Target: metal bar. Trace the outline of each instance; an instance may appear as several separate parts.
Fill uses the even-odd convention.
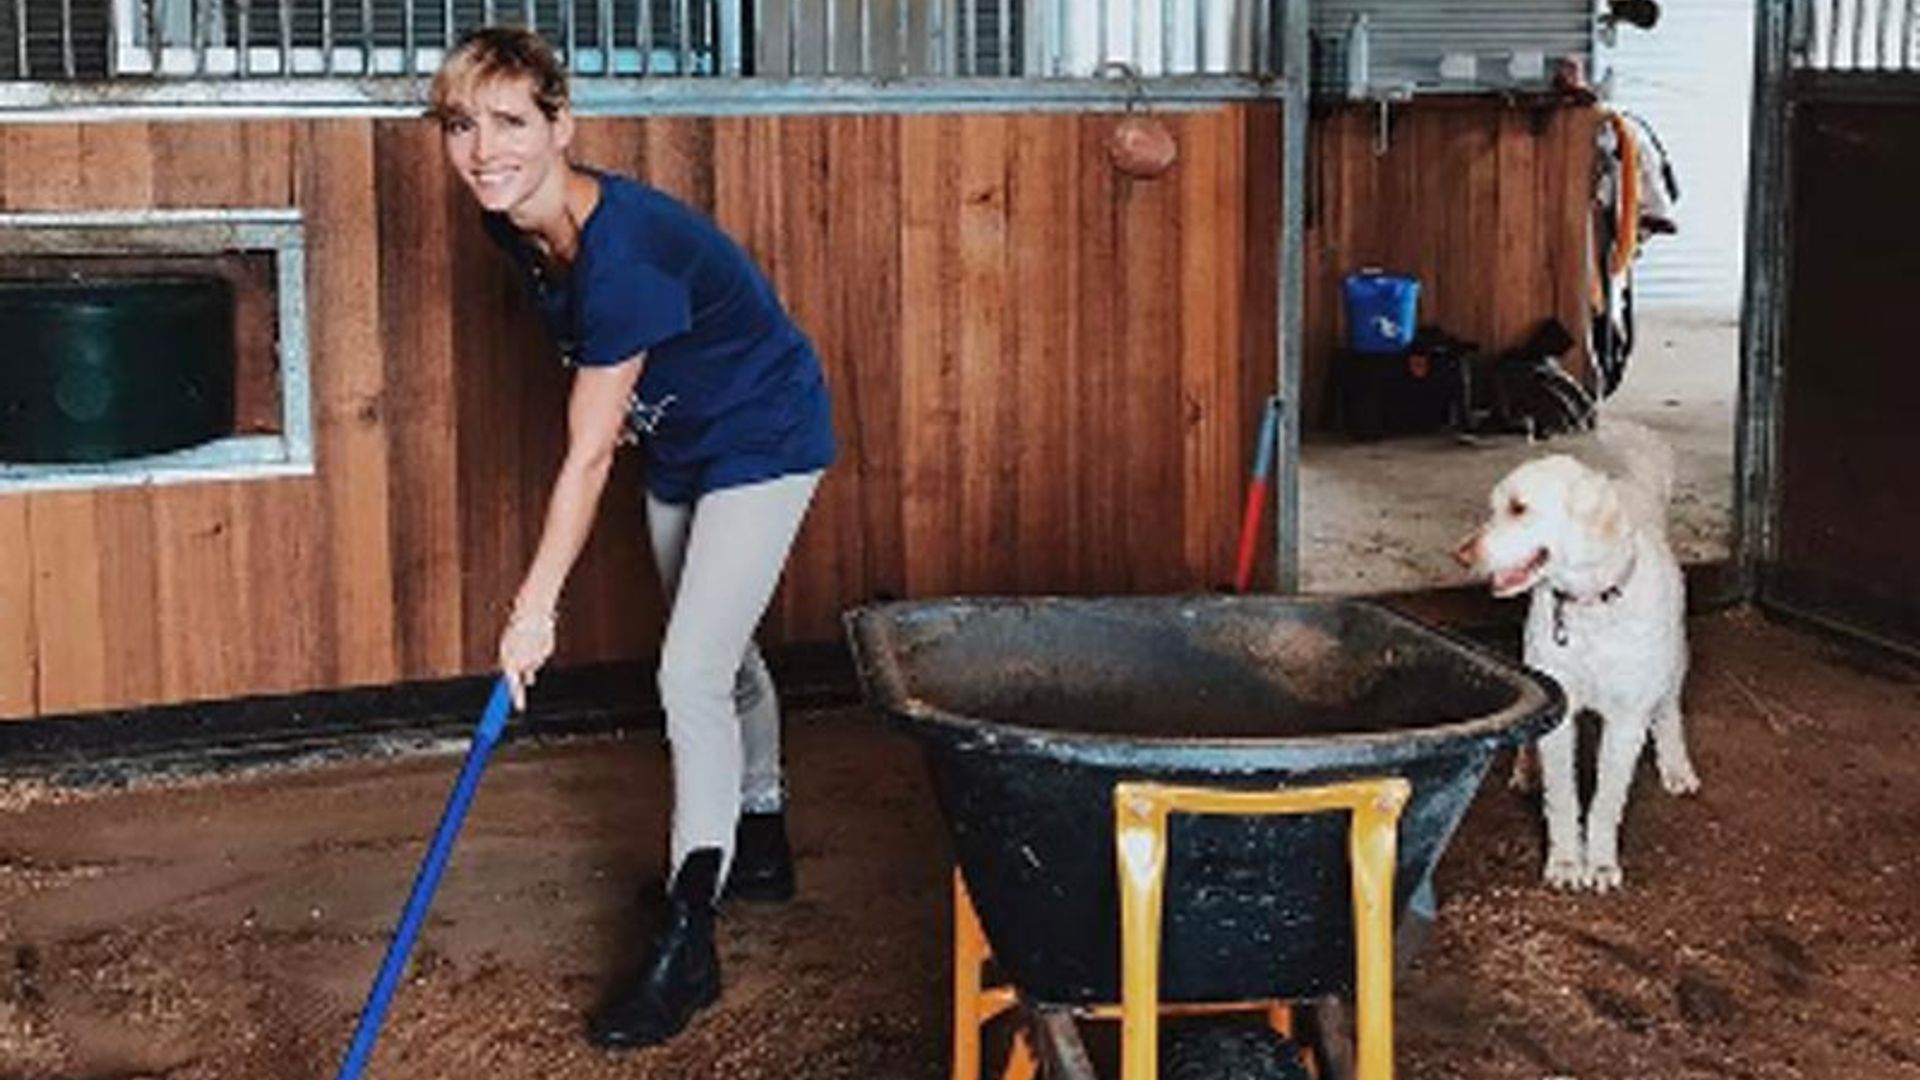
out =
[[[872,54],[871,0],[859,0],[858,6],[859,32],[859,74],[864,77],[875,75]]]
[[[824,73],[830,76],[836,73],[837,63],[837,50],[839,41],[837,13],[840,5],[838,0],[825,0],[823,16],[823,40],[822,69]]]
[[[558,14],[561,25],[561,35],[564,52],[564,69],[570,73],[577,73],[579,69],[578,30],[575,0],[557,0]]]
[[[160,7],[162,0],[144,0],[146,7],[148,35],[148,47],[151,75],[160,76],[164,55],[163,30]],[[27,73],[26,0],[18,0],[20,36],[20,68],[23,78]]]
[[[978,0],[960,0],[963,5],[960,50],[960,61],[964,64],[963,73],[968,76],[977,76],[978,38]]]
[[[1209,26],[1206,14],[1207,6],[1206,0],[1195,0],[1195,28],[1194,73],[1204,73],[1209,71],[1207,51]]]
[[[1828,15],[1827,37],[1828,41],[1827,55],[1824,66],[1829,69],[1839,68],[1839,50],[1841,41],[1840,22],[1840,11],[1843,0],[1815,0]]]
[[[77,74],[73,41],[73,17],[71,0],[60,0],[60,38],[63,76],[67,79],[74,79]],[[25,38],[24,27],[21,27],[21,37]]]
[[[361,33],[363,53],[361,68],[363,73],[370,75],[375,73],[374,57],[377,44],[375,33],[375,14],[373,0],[361,0]],[[403,0],[404,4],[411,0]]]
[[[693,74],[693,10],[686,5],[689,0],[679,0],[674,9],[674,18],[681,22],[676,28],[680,33],[680,69],[675,73],[683,78]]]
[[[1904,6],[1904,17],[1901,35],[1900,55],[1901,59],[1899,67],[1903,70],[1914,70],[1920,64],[1915,55],[1915,33],[1916,5],[1913,0],[1909,0]]]
[[[321,32],[320,36],[323,70],[328,75],[335,74],[334,53],[334,23],[333,0],[320,0]]]
[[[1898,32],[1898,58],[1895,66],[1897,70],[1909,71],[1915,68],[1914,42],[1916,6],[1913,0],[1907,0],[1901,5],[1900,28]]]
[[[14,0],[14,25],[16,30],[15,45],[17,78],[24,81],[31,77],[28,43],[29,35],[29,18],[26,0]],[[156,74],[158,70],[157,51],[157,29],[149,18],[149,44],[154,56],[153,68]],[[158,0],[149,0],[150,4]]]
[[[1764,567],[1773,558],[1779,397],[1786,328],[1786,290],[1791,268],[1787,216],[1790,200],[1787,146],[1793,118],[1786,88],[1791,73],[1789,32],[1791,0],[1760,0],[1756,12],[1753,105],[1750,121],[1750,175],[1746,221],[1746,279],[1741,321],[1740,406],[1736,426],[1733,553],[1743,593],[1755,597]]]
[[[1254,7],[1255,19],[1253,51],[1253,61],[1256,74],[1266,75],[1279,73],[1273,52],[1273,9],[1282,0],[1255,0]],[[1285,73],[1290,75],[1298,73]]]
[[[1050,73],[1057,78],[1063,74],[1067,50],[1068,4],[1070,0],[1056,0],[1049,8],[1052,18],[1049,37]]]
[[[789,78],[793,77],[798,71],[799,0],[787,0],[785,33],[786,49],[786,73]]]
[[[581,116],[723,116],[889,114],[900,115],[947,114],[988,111],[1076,112],[1124,109],[1131,89],[1119,79],[1065,79],[1061,80],[916,78],[898,79],[743,78],[730,80],[582,80],[574,89],[574,111]],[[94,83],[0,81],[0,115],[10,123],[271,116],[418,117],[420,89],[409,79],[339,77],[331,79],[189,80],[128,79]],[[1230,102],[1280,101],[1284,85],[1270,80],[1226,77],[1159,80],[1154,87],[1155,111],[1213,109]]]
[[[236,78],[243,78],[251,73],[251,0],[237,0],[237,49],[234,74]]]
[[[1011,59],[1011,49],[1013,34],[1013,17],[1009,0],[999,0],[997,33],[998,41],[998,70],[994,73],[1005,78],[1014,74]]]
[[[523,7],[524,27],[529,30],[538,30],[538,13],[536,0],[525,0]],[[453,7],[452,0],[447,0],[446,4],[447,18],[447,32],[449,36],[449,44],[451,44],[453,17]]]
[[[948,0],[933,0],[930,5],[928,31],[929,54],[926,74],[931,76],[948,75],[950,71],[948,60],[950,52],[947,40],[946,15]]]
[[[1135,71],[1145,70],[1144,42],[1143,37],[1144,22],[1142,14],[1142,0],[1128,0],[1131,31],[1129,60],[1133,63]]]
[[[617,41],[614,24],[615,20],[615,9],[614,0],[599,0],[597,8],[597,40],[602,59],[601,73],[610,76],[615,74],[615,56],[617,49]]]
[[[637,7],[636,13],[635,44],[639,52],[641,75],[646,76],[652,74],[652,65],[653,21],[652,16],[653,0],[635,0]]]
[[[1174,7],[1177,0],[1159,0],[1161,19],[1160,65],[1159,74],[1163,76],[1172,74],[1174,67]]]
[[[1284,0],[1282,72],[1285,78],[1283,104],[1279,283],[1276,393],[1282,397],[1281,434],[1276,472],[1277,491],[1275,533],[1277,590],[1284,593],[1298,592],[1300,580],[1299,551],[1300,524],[1299,515],[1300,390],[1304,367],[1305,199],[1309,134],[1309,77],[1308,0]]]
[[[1093,66],[1091,70],[1097,71],[1108,58],[1110,45],[1109,7],[1112,0],[1094,0],[1096,7],[1096,31],[1097,55],[1093,57]]]
[[[189,46],[193,71],[197,75],[204,75],[206,70],[206,43],[205,36],[206,4],[211,0],[187,0],[189,25],[188,32]]]
[[[293,19],[292,0],[279,0],[278,7],[279,14],[280,72],[283,76],[292,74],[293,38]]]
[[[897,74],[903,77],[909,74],[910,70],[911,21],[910,23],[911,9],[909,0],[894,0],[896,7],[896,30]]]
[[[420,71],[418,51],[416,17],[416,3],[409,1],[401,4],[402,30],[402,67],[405,72],[417,75]]]

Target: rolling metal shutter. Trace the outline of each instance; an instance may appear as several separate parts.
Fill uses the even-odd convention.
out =
[[[1411,84],[1416,90],[1461,89],[1498,89],[1508,86],[1508,59],[1516,51],[1542,52],[1550,65],[1555,56],[1576,56],[1586,63],[1591,59],[1593,26],[1591,3],[1584,0],[1461,0],[1442,4],[1433,0],[1321,0],[1310,5],[1313,33],[1331,44],[1343,39],[1358,13],[1366,12],[1370,22],[1370,75],[1376,87]],[[1478,62],[1478,86],[1444,83],[1440,74],[1440,58],[1450,53],[1472,54]]]

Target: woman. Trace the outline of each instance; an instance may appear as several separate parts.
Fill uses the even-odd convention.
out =
[[[712,924],[721,881],[730,896],[784,900],[794,889],[784,822],[776,698],[765,664],[752,641],[819,478],[835,454],[830,409],[818,357],[745,252],[705,217],[647,185],[573,165],[566,156],[574,130],[565,73],[541,38],[522,29],[490,28],[474,32],[450,55],[433,82],[431,114],[441,124],[448,160],[481,208],[487,231],[525,275],[536,305],[572,372],[567,451],[550,493],[542,534],[499,642],[499,662],[518,707],[553,649],[561,589],[590,531],[617,445],[630,433],[646,451],[647,522],[669,609],[658,674],[674,776],[668,925],[637,975],[618,984],[589,1022],[589,1037],[604,1047],[646,1046],[670,1038],[720,993]]]

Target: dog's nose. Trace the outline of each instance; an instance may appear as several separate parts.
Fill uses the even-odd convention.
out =
[[[1475,531],[1463,539],[1452,552],[1452,557],[1462,566],[1469,569],[1473,568],[1479,563],[1478,550],[1481,535],[1479,531]]]

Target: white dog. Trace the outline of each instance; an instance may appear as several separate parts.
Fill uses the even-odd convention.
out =
[[[1651,729],[1659,775],[1667,792],[1686,795],[1699,789],[1682,729],[1681,692],[1688,661],[1684,623],[1684,579],[1666,538],[1666,515],[1673,475],[1672,451],[1647,428],[1615,421],[1605,425],[1599,438],[1625,465],[1623,475],[1611,476],[1562,454],[1526,462],[1507,475],[1491,492],[1489,519],[1454,552],[1459,561],[1490,579],[1496,597],[1533,593],[1525,629],[1525,663],[1557,679],[1567,695],[1567,716],[1538,742],[1548,849],[1544,877],[1551,886],[1609,891],[1624,882],[1618,854],[1618,831],[1637,761]],[[1575,717],[1584,708],[1598,713],[1603,723],[1596,784],[1582,837],[1576,772]]]

